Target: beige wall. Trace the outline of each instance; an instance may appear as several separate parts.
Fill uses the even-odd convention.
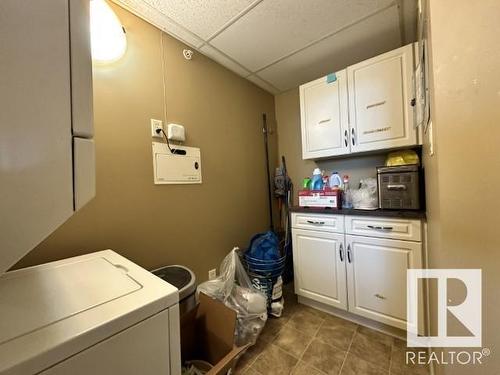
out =
[[[352,185],[350,186],[356,186],[361,178],[372,177],[376,177],[376,166],[384,165],[385,159],[385,154],[373,155],[315,161],[311,160],[302,160],[299,90],[297,88],[275,96],[275,101],[276,117],[278,133],[278,153],[286,158],[288,172],[294,184],[295,192],[300,189],[303,178],[311,175],[313,170],[316,166],[324,170],[330,175],[333,171],[337,171],[342,175],[346,174],[350,176]],[[298,198],[295,193],[294,198],[296,205]]]
[[[472,368],[464,366],[443,366],[438,373],[454,375],[500,374],[500,355],[498,348],[500,341],[500,302],[499,298],[500,276],[500,200],[499,196],[500,176],[500,157],[499,153],[500,131],[500,48],[499,38],[500,28],[500,2],[496,0],[483,0],[476,2],[445,0],[430,0],[431,87],[435,153],[434,157],[426,156],[430,263],[431,268],[481,268],[483,273],[483,347],[491,348],[492,354],[483,365]],[[453,288],[451,294],[452,301],[461,292]]]
[[[234,245],[245,246],[253,233],[267,229],[268,221],[264,150],[261,117],[265,111],[274,125],[274,101],[273,96],[200,54],[196,53],[192,61],[186,61],[182,55],[184,45],[133,15],[112,4],[127,31],[128,49],[125,57],[109,67],[94,67],[95,132],[97,167],[97,197],[48,238],[16,266],[24,266],[110,248],[149,269],[167,264],[183,264],[192,268],[200,279],[206,279],[208,270],[218,266],[223,257]],[[164,45],[167,122],[182,123],[187,129],[187,145],[201,148],[203,171],[203,184],[188,186],[154,186],[149,118],[163,119],[164,112],[161,37]],[[277,142],[273,134],[271,140],[272,146]]]

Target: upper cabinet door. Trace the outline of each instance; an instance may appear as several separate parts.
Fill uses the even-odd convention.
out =
[[[75,210],[79,210],[86,204],[95,197],[96,192],[95,181],[95,148],[94,139],[76,138],[75,136],[73,146],[74,181],[74,196]]]
[[[90,0],[69,0],[70,16],[71,69],[72,107],[72,127],[74,136],[82,138],[93,138],[94,134],[93,123],[93,112],[92,71],[91,49],[90,36]]]
[[[311,159],[345,154],[349,153],[348,124],[347,87],[346,71],[342,70],[333,76],[324,77],[300,86],[301,127],[302,135],[302,147],[303,159]]]
[[[1,0],[0,5],[0,44],[1,48],[0,67],[0,240],[0,275],[73,214],[73,190],[70,60],[69,31],[69,13],[67,0],[39,0],[35,1]]]
[[[95,153],[93,121],[92,67],[90,35],[90,0],[69,0],[71,57],[71,91],[72,129],[74,138],[73,145],[74,191],[75,210],[79,210],[95,196]]]
[[[357,64],[347,68],[349,92],[349,114],[351,145],[351,152],[358,152],[415,145],[417,141],[416,131],[413,127],[413,109],[411,102],[414,97],[412,76],[413,66],[413,48],[411,44]]]

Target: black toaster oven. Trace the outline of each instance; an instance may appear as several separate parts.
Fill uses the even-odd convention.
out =
[[[377,167],[379,207],[383,209],[402,209],[417,210],[421,208],[420,179],[420,167],[417,165],[401,165],[403,166],[383,167]]]

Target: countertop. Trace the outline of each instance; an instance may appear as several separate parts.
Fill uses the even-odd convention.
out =
[[[419,210],[390,210],[384,209],[370,210],[348,209],[315,208],[302,207],[296,206],[291,207],[291,212],[312,213],[343,215],[368,216],[379,217],[399,218],[412,219],[425,219],[426,215],[425,211]]]

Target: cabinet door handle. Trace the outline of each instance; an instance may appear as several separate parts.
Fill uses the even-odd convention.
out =
[[[322,221],[317,221],[307,220],[307,223],[315,225],[323,225],[326,223]]]
[[[326,123],[332,120],[330,119],[332,118],[327,118],[329,119],[324,119],[318,122],[318,124],[321,124]]]
[[[377,298],[383,300],[387,299],[386,297],[382,295],[377,293],[378,294],[373,295]]]
[[[368,225],[366,226],[370,229],[379,230],[393,230],[393,227],[387,226],[378,226]]]
[[[351,128],[351,138],[352,144],[354,147],[355,143],[355,129],[353,128]]]
[[[388,190],[394,190],[398,191],[407,190],[407,186],[403,184],[388,184],[387,187]]]
[[[350,244],[348,244],[347,249],[347,258],[349,263],[352,263],[351,253],[351,249]]]
[[[343,248],[343,244],[341,243],[339,247],[339,254],[341,262],[344,262],[344,255]]]
[[[366,106],[366,109],[368,109],[379,106],[383,105],[387,102],[385,101],[386,100],[370,104]]]
[[[349,146],[348,145],[348,130],[345,130],[344,133],[344,139],[345,147]]]

